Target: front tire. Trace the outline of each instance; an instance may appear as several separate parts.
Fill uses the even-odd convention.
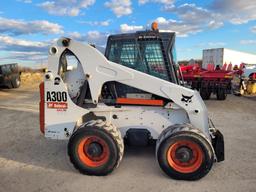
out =
[[[221,88],[217,90],[217,100],[225,100],[227,96],[227,93],[224,91],[226,90]]]
[[[71,137],[69,141],[68,148],[68,154],[73,165],[77,169],[82,173],[88,175],[92,175],[101,176],[106,175],[112,172],[119,164],[121,160],[123,155],[124,147],[123,140],[119,131],[116,127],[109,123],[100,120],[93,121],[95,120],[89,122],[84,126],[78,129]]]
[[[166,174],[172,178],[179,180],[197,180],[205,176],[210,170],[213,164],[214,160],[214,153],[212,147],[210,143],[200,130],[193,128],[191,125],[186,124],[182,125],[175,125],[168,128],[160,137],[157,142],[156,156],[159,164],[161,168]]]

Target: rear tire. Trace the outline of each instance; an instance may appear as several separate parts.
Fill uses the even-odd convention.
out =
[[[211,95],[211,92],[207,89],[200,89],[200,94],[203,100],[209,100]]]
[[[19,88],[21,83],[20,77],[15,77],[12,82],[12,87],[15,88]]]
[[[106,175],[112,172],[118,166],[121,161],[123,155],[124,149],[123,139],[122,138],[119,130],[113,125],[104,121],[100,120],[92,120],[76,131],[71,137],[68,144],[68,153],[70,160],[73,164],[75,168],[79,170],[82,174],[101,176]]]
[[[217,100],[225,100],[227,96],[227,95],[224,89],[221,88],[217,90]]]
[[[204,135],[200,130],[194,128],[188,124],[180,125],[175,125],[168,128],[161,134],[157,142],[156,152],[156,156],[159,164],[162,170],[169,176],[174,179],[181,180],[197,180],[205,176],[210,170],[213,164],[214,160],[214,154],[212,146],[210,142]]]

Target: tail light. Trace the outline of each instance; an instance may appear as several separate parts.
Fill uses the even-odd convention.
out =
[[[249,76],[250,79],[252,80],[256,80],[256,73],[251,73]]]
[[[39,116],[40,120],[40,130],[44,135],[45,129],[45,106],[44,101],[45,103],[44,98],[44,82],[43,82],[39,85],[40,93],[40,101],[39,106],[40,112]]]

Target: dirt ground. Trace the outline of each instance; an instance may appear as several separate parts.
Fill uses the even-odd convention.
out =
[[[155,159],[153,147],[141,148],[130,148],[126,149],[124,158],[119,168],[109,175],[104,177],[85,176],[78,173],[69,162],[66,153],[67,141],[61,141],[47,140],[40,134],[38,118],[38,104],[39,96],[36,83],[32,86],[28,83],[17,89],[0,89],[0,192],[29,192],[41,192],[52,191],[56,192],[77,191],[113,192],[128,191],[152,192],[182,191],[197,192],[201,191],[206,192],[223,191],[242,192],[240,191],[252,192],[256,192],[256,98],[237,97],[229,95],[227,101],[218,101],[214,98],[206,102],[210,116],[215,124],[215,126],[221,130],[225,136],[226,160],[221,163],[216,163],[209,174],[201,180],[193,182],[180,181],[176,181],[169,178],[161,171]]]

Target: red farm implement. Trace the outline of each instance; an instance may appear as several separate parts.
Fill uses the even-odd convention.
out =
[[[217,100],[225,100],[227,95],[231,93],[231,88],[232,83],[231,82],[235,74],[240,74],[242,70],[243,66],[241,63],[240,68],[236,67],[236,65],[233,69],[232,64],[228,64],[230,65],[224,64],[221,69],[218,65],[215,68],[214,64],[208,64],[207,69],[201,68],[198,64],[194,64],[192,65],[184,66],[180,66],[181,72],[182,72],[183,80],[193,89],[195,89],[199,91],[201,96],[204,100],[206,100],[210,98],[211,94],[216,94],[217,98]]]

